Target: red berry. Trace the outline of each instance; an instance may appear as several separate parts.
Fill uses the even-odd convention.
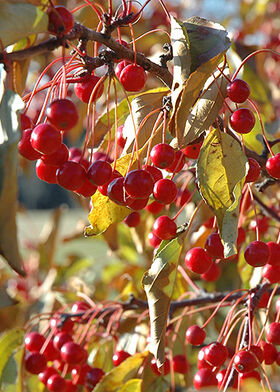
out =
[[[183,168],[185,164],[185,156],[183,152],[179,150],[180,151],[176,151],[175,156],[175,158],[172,165],[167,168],[166,170],[171,173],[179,173]]]
[[[119,76],[118,77],[125,90],[131,92],[137,92],[143,89],[144,86],[147,78],[145,70],[140,66],[136,64],[128,64],[119,72]]]
[[[185,258],[185,263],[187,268],[196,273],[201,274],[206,273],[210,268],[213,262],[204,249],[199,247],[194,247],[187,252]]]
[[[250,94],[250,89],[248,84],[243,80],[239,79],[235,79],[227,85],[227,95],[233,102],[238,103],[242,103],[246,101]]]
[[[240,227],[238,229],[237,245],[238,246],[239,246],[245,241],[246,237],[246,232],[244,228]]]
[[[260,344],[263,350],[264,358],[264,362],[266,365],[270,365],[271,364],[276,360],[277,356],[277,350],[275,346],[273,344],[262,341],[261,344]]]
[[[53,342],[55,349],[60,350],[63,345],[68,342],[70,342],[72,341],[72,337],[69,333],[62,331],[63,332],[59,332],[55,335],[54,336]]]
[[[220,266],[216,263],[214,262],[206,273],[202,274],[201,273],[201,278],[206,281],[211,282],[217,281],[220,278],[221,274],[221,270]]]
[[[177,192],[177,197],[175,202],[177,207],[181,207],[189,201],[191,197],[191,192],[186,188],[184,189],[179,189],[178,194]]]
[[[201,345],[204,341],[206,336],[206,332],[201,328],[197,325],[193,325],[189,327],[186,332],[186,340],[191,344],[195,346],[197,346]]]
[[[86,387],[90,390],[92,390],[101,380],[105,374],[103,370],[99,368],[92,368],[87,372],[86,381]]]
[[[204,346],[198,353],[198,369],[204,369],[202,368],[212,369],[213,367],[212,365],[205,360],[205,350],[207,346]]]
[[[115,179],[121,177],[122,177],[120,173],[116,170],[115,169],[112,173],[111,177],[109,181],[103,185],[99,186],[98,189],[101,194],[105,196],[107,196],[108,187],[111,182]]]
[[[61,359],[60,358],[60,354],[59,352],[54,346],[53,340],[49,340],[49,341],[43,352],[47,360],[48,361],[52,361]]]
[[[149,201],[149,198],[143,199],[136,199],[128,198],[127,201],[126,205],[131,209],[134,210],[140,210],[144,209]]]
[[[74,191],[81,187],[85,181],[87,177],[86,172],[83,166],[76,162],[72,161],[68,161],[63,164],[63,165],[58,168],[56,175],[57,179],[57,183],[64,188],[70,190]]]
[[[141,199],[145,199],[149,197],[153,190],[153,178],[149,172],[145,170],[134,170],[132,171],[131,171],[125,176],[124,185],[127,194],[133,198]]]
[[[75,314],[85,312],[89,310],[90,309],[90,305],[87,303],[83,301],[77,301],[72,305],[71,312]]]
[[[85,356],[85,354],[84,350],[79,344],[72,342],[67,342],[62,346],[60,351],[62,360],[66,362],[67,363],[75,365],[80,363],[84,360]]]
[[[153,178],[154,183],[163,178],[161,170],[154,166],[149,165],[145,165],[147,166],[143,167],[144,170],[150,173]]]
[[[233,112],[229,120],[231,126],[233,130],[241,134],[245,134],[250,132],[254,126],[255,124],[255,117],[251,110],[250,110],[246,108],[240,108]]]
[[[81,366],[79,366],[79,365],[73,368],[71,372],[72,378],[75,384],[84,385],[86,380],[87,373],[91,368],[89,365],[85,364]]]
[[[221,240],[219,233],[211,233],[207,238],[204,247],[210,257],[217,259],[223,259],[224,257],[224,247]]]
[[[18,144],[18,149],[20,154],[27,159],[32,161],[35,160],[39,159],[41,156],[41,154],[32,147],[30,139],[31,139],[32,129],[26,129],[23,133],[20,141]]]
[[[270,293],[268,292],[264,292],[261,297],[259,301],[257,306],[259,307],[257,308],[266,308],[269,300],[270,298]]]
[[[109,198],[116,203],[120,205],[126,205],[127,201],[127,197],[125,192],[124,183],[124,177],[118,177],[110,182],[108,186],[107,193]]]
[[[66,392],[67,386],[66,380],[64,378],[57,374],[55,374],[51,376],[50,377],[47,381],[47,383],[46,385],[49,391],[54,392]]]
[[[269,175],[277,179],[280,179],[280,153],[278,153],[268,159],[266,163],[266,169]]]
[[[152,202],[144,208],[146,209],[146,210],[152,214],[154,214],[156,215],[160,213],[164,207],[164,205],[163,204],[156,201],[154,201]]]
[[[258,363],[255,356],[252,352],[248,351],[239,351],[234,357],[233,363],[235,368],[238,372],[243,373],[251,371],[258,367]]]
[[[168,358],[165,358],[165,361],[163,365],[160,370],[159,370],[157,366],[156,360],[154,357],[151,361],[151,368],[154,374],[158,375],[158,376],[162,375],[161,371],[163,371],[163,375],[166,375],[170,373],[170,362]]]
[[[220,366],[224,363],[228,356],[228,351],[226,347],[222,344],[218,342],[215,342],[205,347],[205,351],[204,359],[211,365],[217,367],[215,366]]]
[[[54,154],[46,155],[42,155],[41,159],[42,159],[45,164],[50,165],[59,166],[68,161],[69,155],[69,151],[66,145],[62,143],[58,150],[53,153]]]
[[[59,330],[64,332],[68,332],[68,333],[72,332],[74,325],[74,321],[70,318],[65,319],[65,321],[63,321],[59,315],[60,314],[56,315],[50,320],[49,324],[52,329]]]
[[[127,352],[123,350],[120,350],[115,352],[112,359],[114,367],[119,365],[128,358],[132,356]]]
[[[40,373],[39,373],[38,377],[41,382],[46,385],[47,385],[47,382],[50,377],[55,374],[58,374],[57,370],[55,368],[51,367],[46,367],[44,371]]]
[[[27,129],[32,128],[33,124],[33,123],[30,117],[23,113],[21,113],[20,116],[20,125],[21,131],[23,131]]]
[[[227,372],[227,369],[222,369],[217,373],[216,377],[218,384],[218,388],[220,389],[226,386],[227,384],[228,377],[227,379],[225,379],[226,375],[229,376],[230,372]],[[237,389],[238,385],[238,380],[236,376],[234,376],[234,379],[229,383],[228,387],[232,388]]]
[[[73,28],[74,24],[74,20],[71,12],[66,9],[65,7],[61,6],[57,6],[49,9],[48,12],[49,19],[48,30],[49,32],[60,35],[61,33],[66,34]]]
[[[269,325],[268,326],[266,330],[266,337],[268,342],[273,344],[276,345],[280,345],[280,323],[278,322],[274,322]]]
[[[162,240],[158,237],[152,232],[151,231],[148,235],[148,239],[151,246],[155,248],[156,248],[160,245],[161,241]]]
[[[175,159],[175,151],[170,145],[163,143],[155,145],[152,149],[150,156],[153,163],[156,167],[163,169],[170,167],[173,163]]]
[[[153,193],[155,200],[164,204],[170,204],[176,199],[177,193],[177,188],[176,183],[169,179],[160,179],[154,184]]]
[[[91,102],[93,102],[100,98],[102,94],[104,89],[104,85],[102,81],[95,90],[95,87],[100,80],[100,77],[93,75],[92,74],[89,78],[82,82],[78,83],[76,83],[74,87],[74,91],[76,95],[82,102],[89,103],[92,93],[93,93],[92,99]]]
[[[82,186],[74,191],[76,192],[76,193],[81,195],[85,197],[89,197],[93,195],[97,190],[97,186],[96,186],[91,182],[87,179],[86,179]]]
[[[33,331],[35,332],[30,332],[27,336],[26,334],[25,341],[24,339],[26,349],[31,352],[39,352],[41,348],[45,342],[45,337],[37,332]]]
[[[124,220],[123,222],[129,227],[135,227],[139,225],[140,223],[141,217],[139,212],[135,211],[135,212],[130,213]]]
[[[47,116],[48,120],[52,125],[58,129],[63,131],[67,131],[74,127],[78,122],[79,117],[77,109],[74,103],[69,99],[58,99],[52,102],[48,107],[46,111]]]
[[[249,166],[249,170],[245,180],[246,183],[253,182],[255,182],[259,177],[261,173],[261,168],[259,164],[256,160],[252,158],[248,158]]]
[[[269,219],[267,216],[263,216],[263,217],[258,218],[256,222],[256,220],[251,220],[250,224],[250,228],[255,231],[256,231],[257,226],[258,227],[260,235],[263,235],[268,231],[269,227]]]
[[[155,220],[155,221],[153,225],[153,231],[156,236],[163,240],[168,240],[172,238],[176,235],[177,227],[176,223],[170,218],[168,216],[164,215],[159,217]]]
[[[198,390],[203,389],[207,387],[214,386],[216,387],[217,385],[217,381],[215,373],[214,373],[209,369],[205,368],[201,368],[203,369],[198,370],[194,376],[193,381],[194,388]]]
[[[126,142],[126,138],[124,138],[123,133],[123,131],[124,125],[120,125],[122,126],[119,126],[116,132],[116,142],[119,147],[123,149],[125,146]]]
[[[25,369],[30,373],[34,374],[38,374],[44,371],[47,365],[47,361],[44,355],[36,352],[32,353],[25,359]]]
[[[41,159],[39,159],[36,164],[36,173],[39,179],[41,179],[41,180],[52,184],[56,184],[56,173],[59,167],[59,166],[48,165],[44,163],[45,162]]]
[[[260,346],[252,345],[251,344],[250,350],[256,357],[260,364],[261,363],[262,363],[264,359],[264,354],[263,350]]]
[[[78,386],[73,384],[71,380],[66,380],[67,388],[66,387],[66,392],[77,392],[78,390]]]
[[[268,248],[269,246],[270,252],[270,256],[267,263],[271,265],[280,265],[280,244],[276,243],[272,241],[271,241],[267,243]]]
[[[244,257],[247,263],[252,266],[254,267],[258,267],[263,266],[268,262],[270,254],[270,252],[269,248],[266,243],[265,243],[261,241],[253,241],[253,242],[249,244],[246,248],[244,252]]]
[[[193,144],[188,146],[183,149],[182,150],[182,151],[187,158],[192,159],[197,159],[199,155],[202,144],[202,142],[195,144]]]
[[[189,368],[190,367],[187,359],[185,355],[177,354],[179,355],[175,355],[172,360],[172,367],[174,372],[182,374],[186,374],[188,372]]]
[[[280,280],[280,265],[272,265],[268,264],[263,267],[263,271],[262,272],[263,278],[267,279],[271,284],[278,283]]]
[[[35,127],[32,132],[30,140],[31,145],[34,149],[42,154],[46,154],[47,155],[52,154],[57,151],[60,147],[62,143],[62,136],[60,132],[55,129],[52,125],[44,123],[46,124],[40,124]]]
[[[261,377],[259,372],[255,370],[253,370],[245,373],[241,373],[239,377],[240,382],[241,386],[243,385],[245,380],[252,378],[255,379],[260,382],[261,381]]]

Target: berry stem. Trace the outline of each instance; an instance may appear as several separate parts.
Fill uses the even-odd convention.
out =
[[[185,279],[189,286],[191,286],[196,293],[199,294],[200,294],[201,290],[200,289],[192,280],[188,275],[185,270],[184,270],[182,266],[179,265],[178,268],[178,270],[181,274],[184,279]]]

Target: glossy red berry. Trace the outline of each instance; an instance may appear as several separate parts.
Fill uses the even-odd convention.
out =
[[[266,264],[263,268],[262,274],[264,279],[266,279],[272,284],[280,282],[280,265],[274,265]]]
[[[280,179],[280,153],[278,153],[268,159],[266,163],[266,169],[269,175],[277,179]]]
[[[58,374],[53,374],[55,375],[50,376],[48,380],[46,385],[49,391],[54,392],[66,392],[67,386],[66,380]]]
[[[245,380],[252,379],[254,379],[258,381],[259,382],[261,381],[261,377],[259,372],[255,370],[253,370],[245,373],[241,373],[239,376],[240,383],[241,387],[243,385]]]
[[[122,126],[119,126],[116,132],[116,142],[118,146],[122,149],[125,147],[126,141],[128,139],[124,138],[123,133],[124,125],[120,125]]]
[[[109,181],[103,185],[99,186],[98,189],[101,194],[105,196],[107,196],[108,191],[108,187],[111,182],[115,179],[121,177],[122,177],[120,173],[116,170],[115,169],[112,173],[111,177]]]
[[[246,232],[244,228],[240,227],[238,229],[237,244],[237,246],[239,246],[245,241],[246,237]]]
[[[71,372],[72,378],[75,384],[84,385],[86,380],[87,373],[91,368],[89,365],[85,364],[81,365],[81,366],[79,365],[74,367]]]
[[[78,313],[86,312],[90,309],[90,305],[87,303],[83,301],[78,301],[73,304],[71,309],[71,313],[77,314]]]
[[[270,254],[270,250],[266,243],[262,241],[252,241],[246,248],[244,252],[244,257],[247,263],[252,266],[255,267],[259,267],[263,266],[268,262]]]
[[[238,372],[243,373],[251,371],[258,367],[258,363],[256,358],[254,354],[252,352],[243,350],[234,355],[233,365]]]
[[[269,246],[270,251],[270,255],[267,263],[271,265],[280,265],[280,244],[276,243],[272,241],[271,241],[267,243],[268,248]]]
[[[268,342],[275,345],[280,345],[280,323],[278,322],[274,322],[270,324],[269,324],[266,330],[266,337]]]
[[[56,369],[52,367],[46,367],[44,371],[40,373],[39,373],[38,377],[41,382],[46,385],[47,385],[48,378],[49,378],[53,375],[58,373]]]
[[[114,367],[119,365],[128,358],[132,356],[127,352],[123,350],[120,350],[115,352],[112,359]]]
[[[53,340],[49,340],[45,348],[44,349],[43,353],[45,356],[47,360],[48,361],[52,361],[61,359],[60,358],[60,354],[59,352],[54,346]]]
[[[151,231],[148,235],[148,239],[151,246],[155,248],[156,248],[160,245],[161,241],[162,240],[158,237],[152,232]]]
[[[67,387],[65,392],[78,392],[78,385],[73,384],[71,380],[66,380]]]
[[[264,356],[264,362],[266,365],[270,365],[271,364],[276,360],[277,356],[277,351],[276,347],[272,344],[264,341],[262,341],[260,345],[262,347]]]
[[[46,155],[42,155],[41,158],[45,164],[49,165],[58,166],[62,165],[64,163],[68,160],[69,156],[69,151],[67,147],[63,142],[58,149],[57,151],[56,151],[52,154]]]
[[[34,374],[38,374],[44,371],[47,365],[47,361],[44,355],[37,352],[34,352],[27,356],[27,357],[25,360],[25,369],[30,373]]]
[[[204,247],[208,255],[213,258],[218,259],[223,259],[224,257],[224,247],[221,240],[219,233],[211,233],[207,238]]]
[[[120,72],[118,77],[120,82],[123,86],[126,91],[133,92],[137,92],[143,89],[144,86],[146,82],[146,78],[147,78],[145,70],[140,66],[136,64],[128,64]]]
[[[101,380],[105,374],[103,370],[99,368],[91,368],[87,373],[86,378],[86,382],[85,384],[87,388],[91,391]]]
[[[191,192],[186,188],[184,189],[179,189],[175,203],[177,207],[181,207],[187,203],[187,202],[191,200]]]
[[[129,227],[137,227],[140,223],[141,217],[139,212],[135,211],[135,212],[130,213],[124,220],[123,222]]]
[[[154,166],[149,165],[145,165],[147,166],[143,167],[144,170],[150,173],[153,179],[154,183],[163,178],[161,170]]]
[[[85,356],[85,354],[84,350],[79,344],[72,342],[67,342],[62,346],[60,350],[61,354],[61,357],[64,362],[75,365],[80,363],[84,360]]]
[[[24,339],[26,349],[31,352],[39,352],[41,348],[45,342],[45,337],[37,332],[33,331],[35,332],[30,332],[30,333],[26,335],[25,340]]]
[[[48,165],[44,163],[45,162],[41,159],[39,159],[36,164],[36,173],[39,179],[48,183],[55,184],[56,184],[56,173],[59,167],[59,166]]]
[[[196,273],[201,274],[206,273],[210,268],[213,262],[204,249],[199,247],[194,247],[187,252],[185,258],[185,264],[187,268]]]
[[[153,189],[153,193],[155,200],[161,203],[166,204],[171,204],[176,199],[177,195],[177,187],[174,181],[164,178],[166,179],[161,179],[157,181],[154,185]]]
[[[68,131],[76,125],[78,121],[79,117],[77,109],[74,103],[70,99],[64,98],[62,99],[58,99],[52,102],[48,107],[46,111],[47,117],[49,122],[55,127],[59,130]]]
[[[197,358],[198,359],[197,366],[198,364],[198,369],[204,369],[202,368],[212,369],[213,367],[210,363],[205,360],[205,350],[207,346],[206,346],[199,350]]]
[[[185,355],[179,354],[172,357],[172,367],[174,372],[182,374],[186,374],[188,371],[190,366],[188,361]]]
[[[227,383],[230,372],[227,371],[227,369],[222,369],[217,373],[216,377],[218,384],[218,388],[220,389],[224,387],[228,384]],[[237,389],[238,385],[238,379],[235,375],[234,378],[234,379],[230,381],[228,387],[235,389]],[[228,377],[225,379],[226,375]]]
[[[59,149],[62,143],[62,136],[60,132],[55,129],[52,125],[44,123],[45,124],[40,124],[35,127],[32,132],[30,140],[31,146],[37,151],[42,154],[48,155],[53,153]]]
[[[145,207],[146,210],[152,214],[158,214],[163,210],[164,206],[163,204],[156,201],[154,201],[152,202]]]
[[[194,376],[193,380],[193,384],[196,390],[203,390],[208,387],[216,387],[217,385],[217,381],[215,373],[212,372],[211,369],[203,368],[199,370],[198,370]]]
[[[72,336],[68,333],[64,331],[61,331],[54,335],[53,343],[56,350],[57,348],[58,352],[64,344],[72,341]]]
[[[49,9],[48,12],[49,19],[48,30],[49,32],[60,35],[61,33],[66,34],[70,32],[74,25],[74,20],[71,12],[63,6],[57,6]]]
[[[53,315],[55,316],[51,318],[49,324],[52,329],[70,333],[71,331],[72,333],[75,324],[73,320],[70,318],[65,319],[60,317],[59,315]]]
[[[41,154],[32,147],[30,139],[31,139],[32,129],[26,129],[23,133],[20,141],[18,144],[18,149],[20,154],[25,158],[32,161],[35,160],[39,159],[41,156]]]
[[[30,117],[23,113],[21,113],[20,116],[20,125],[21,131],[25,131],[24,130],[32,128],[33,124],[33,123]]]
[[[145,199],[149,197],[153,190],[153,178],[149,172],[145,170],[133,170],[128,173],[125,177],[124,183],[124,187],[127,194],[133,198],[141,199]]]
[[[242,103],[246,101],[250,94],[250,88],[249,86],[244,80],[240,79],[235,79],[227,85],[227,95],[231,100],[232,101],[236,103]]]
[[[253,182],[255,182],[259,177],[261,173],[261,168],[259,164],[256,160],[252,158],[248,158],[249,166],[249,170],[245,180],[246,183]]]
[[[197,325],[193,325],[189,327],[186,332],[186,340],[191,344],[195,346],[200,346],[204,341],[206,336],[206,332],[201,328]]]
[[[158,369],[157,365],[156,360],[154,357],[151,361],[151,368],[154,374],[158,375],[159,376],[163,374],[164,375],[166,375],[170,373],[170,362],[168,358],[165,358],[165,361],[161,369]]]
[[[252,345],[251,344],[250,351],[251,352],[255,355],[258,362],[261,363],[263,362],[264,358],[264,354],[263,350],[260,346]]]
[[[172,165],[167,168],[166,170],[171,173],[179,173],[183,168],[185,164],[185,156],[183,152],[179,150],[175,152],[175,158]]]
[[[84,183],[83,183],[81,187],[75,190],[76,193],[83,196],[87,198],[87,197],[91,197],[97,190],[97,186],[96,186],[91,182],[87,179],[86,179]]]
[[[229,120],[231,126],[233,130],[241,134],[245,134],[250,132],[254,126],[255,124],[255,117],[252,111],[246,108],[240,108],[233,112]]]
[[[182,150],[182,151],[187,158],[192,159],[197,159],[199,155],[202,144],[202,141],[201,143],[193,144],[188,146],[183,149]]]
[[[166,215],[162,215],[156,219],[153,225],[153,231],[156,236],[163,240],[168,240],[172,238],[176,235],[177,227],[176,223],[170,218]]]
[[[150,156],[153,164],[157,167],[161,169],[165,169],[171,166],[173,163],[175,159],[175,151],[170,145],[163,143],[155,145],[152,149]]]
[[[211,344],[207,346],[206,345],[204,359],[211,365],[217,367],[215,366],[220,366],[224,363],[228,356],[228,351],[226,347],[222,344],[218,342],[215,342]]]
[[[84,81],[79,83],[74,84],[74,91],[76,95],[82,102],[89,103],[91,97],[91,103],[92,102],[93,102],[100,98],[102,94],[104,89],[104,85],[103,82],[100,82],[97,87],[97,83],[100,81],[100,77],[93,75],[92,75]]]
[[[126,202],[127,207],[133,210],[137,210],[136,211],[144,209],[147,205],[149,201],[149,198],[143,199],[133,199],[129,197],[127,200],[127,204]]]
[[[220,277],[222,272],[220,267],[218,263],[213,262],[209,269],[206,273],[202,274],[201,275],[201,279],[206,280],[204,281],[212,282],[217,281]]]
[[[63,164],[63,165],[58,168],[56,175],[57,179],[57,183],[64,188],[70,190],[74,191],[81,187],[85,181],[87,177],[86,172],[83,166],[76,162],[72,161],[68,161]]]
[[[126,205],[127,201],[127,196],[125,192],[124,183],[124,177],[118,177],[111,181],[108,186],[107,191],[108,196],[111,200],[120,205]]]

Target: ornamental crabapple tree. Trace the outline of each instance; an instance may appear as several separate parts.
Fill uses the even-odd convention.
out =
[[[280,40],[274,18],[280,7],[272,0],[263,12],[272,25],[269,36],[267,26],[259,26],[267,36],[265,46],[248,51],[246,36],[253,31],[246,29],[246,13],[241,14],[245,25],[238,35],[231,37],[222,25],[197,16],[183,20],[181,6],[173,8],[162,0],[139,3],[129,0],[92,2],[88,0],[57,2],[34,0],[16,4],[9,0],[3,4],[0,19],[1,56],[1,150],[0,217],[7,220],[7,211],[16,211],[16,164],[18,156],[21,168],[33,163],[38,179],[68,190],[89,212],[84,237],[102,236],[122,265],[117,281],[102,282],[102,295],[81,289],[75,294],[64,284],[66,279],[50,253],[64,301],[57,300],[44,311],[25,315],[24,327],[7,331],[0,340],[0,380],[6,391],[5,367],[12,360],[19,371],[14,382],[29,391],[44,389],[53,392],[104,391],[225,390],[244,389],[248,383],[255,389],[272,390],[280,381],[275,368],[280,365],[280,309],[278,300],[280,276],[279,194],[280,164],[277,90]],[[34,284],[54,290],[55,280],[38,268],[35,272],[26,261],[22,263],[16,239],[15,213],[9,220],[7,229],[0,231],[0,250],[7,262],[18,274],[26,277],[8,280],[8,292],[31,306],[41,298],[40,290],[30,290]],[[150,60],[149,39],[162,42],[162,52]],[[29,70],[32,74],[33,59],[42,66],[36,78],[25,79]],[[26,22],[22,28],[11,29],[17,22],[19,10]],[[128,276],[129,284],[124,288],[120,281]],[[129,264],[131,251],[137,258]],[[80,135],[82,142],[78,144],[75,133]],[[266,60],[269,68],[261,67]]]

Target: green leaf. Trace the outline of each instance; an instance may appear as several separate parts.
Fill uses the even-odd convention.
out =
[[[185,131],[185,127],[188,127],[188,123],[191,109],[199,97],[202,89],[207,80],[215,70],[217,66],[221,61],[222,55],[219,55],[213,58],[206,63],[201,65],[196,71],[192,73],[184,85],[176,102],[176,106],[173,111],[169,126],[170,131],[177,139],[176,143],[180,148],[184,147],[184,136],[188,133]]]
[[[141,392],[142,389],[141,388],[143,381],[142,379],[133,379],[128,381],[117,391],[120,392]]]
[[[22,329],[16,328],[18,329],[13,329],[2,335],[0,339],[0,379],[2,379],[4,369],[11,356],[13,355],[14,351],[22,345],[24,337],[24,330]]]
[[[176,277],[178,260],[182,246],[180,239],[180,236],[170,241],[162,241],[162,242],[154,257],[151,267],[143,276],[142,284],[147,296],[150,317],[151,331],[151,341],[149,350],[155,357],[159,368],[162,366],[165,360],[165,337],[167,321],[170,303],[174,287]]]
[[[48,17],[46,13],[40,10],[40,8],[33,5],[22,2],[17,2],[17,4],[14,4],[6,2],[2,2],[0,5],[0,35],[3,46],[5,47],[12,44],[17,42],[30,35],[45,32],[47,31],[48,23]]]
[[[0,156],[0,221],[6,223],[0,225],[0,252],[14,270],[23,275],[22,263],[18,247],[16,221],[17,197],[17,159],[18,155],[17,148],[17,143],[20,137],[20,133],[17,115],[19,110],[21,110],[24,106],[23,102],[19,96],[10,90],[4,90],[4,75],[3,66],[0,66]]]
[[[91,225],[85,228],[84,232],[85,236],[89,236],[98,235],[104,232],[112,223],[117,222],[121,222],[131,211],[127,207],[119,205],[110,200],[109,197],[103,195],[98,191],[91,197],[92,204],[92,208],[88,216],[89,221]],[[124,176],[131,160],[131,154],[129,154],[117,160],[116,169]],[[134,154],[134,162],[136,158],[136,154]]]
[[[117,392],[120,388],[124,386],[126,382],[134,378],[136,375],[140,366],[142,365],[143,361],[148,355],[148,350],[147,352],[136,354],[128,358],[118,366],[105,375],[101,381],[97,384],[93,391],[96,392]]]
[[[248,168],[248,161],[239,144],[232,136],[215,129],[206,138],[201,148],[197,164],[197,176],[201,195],[205,200],[208,205],[215,213],[221,238],[224,244],[224,257],[228,257],[237,253],[236,241],[237,237],[237,226],[238,222],[240,201],[243,187]]]

